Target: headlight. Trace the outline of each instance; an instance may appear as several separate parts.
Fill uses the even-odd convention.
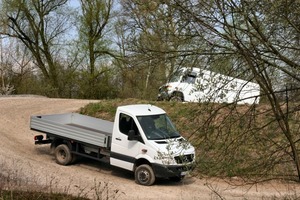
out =
[[[166,90],[168,91],[172,90],[172,86],[170,85],[166,85]]]
[[[164,92],[171,90],[172,86],[170,85],[164,85],[160,87],[159,90],[160,91],[166,91]]]

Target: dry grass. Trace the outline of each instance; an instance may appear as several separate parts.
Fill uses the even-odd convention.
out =
[[[61,188],[60,183],[59,185],[60,180],[50,175],[45,177],[41,177],[35,176],[33,171],[28,172],[18,167],[21,161],[16,160],[10,161],[9,160],[5,161],[2,159],[0,163],[0,199],[7,200],[11,200],[20,199],[24,200],[43,199],[66,200],[81,200],[94,199],[101,200],[116,199],[120,196],[121,192],[118,190],[112,190],[110,184],[105,182],[94,180],[94,186],[90,188],[78,185],[74,185],[71,183],[67,186]],[[30,173],[30,176],[27,174]]]

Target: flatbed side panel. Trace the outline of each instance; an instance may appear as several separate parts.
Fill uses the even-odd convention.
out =
[[[66,125],[67,124],[75,124],[79,126],[86,127],[104,132],[108,134],[112,135],[113,127],[114,123],[109,121],[100,119],[93,117],[88,116],[79,114],[77,113],[67,113],[63,114],[57,114],[47,115],[35,116],[47,120],[60,124]]]
[[[87,127],[92,129],[99,130],[108,134],[112,135],[113,129],[113,124],[115,123],[105,120],[104,120],[97,118],[84,115],[83,115],[76,113],[72,113],[72,124],[78,124],[76,125]]]
[[[53,122],[60,124],[67,124],[72,122],[72,117],[73,113],[66,113],[62,114],[58,114],[46,115],[32,116],[31,119],[33,118],[37,118],[42,119]]]
[[[99,131],[94,131],[89,129],[85,129],[81,127],[72,126],[60,123],[59,122],[67,123],[71,123],[71,121],[66,119],[67,118],[71,116],[63,115],[56,115],[58,116],[51,115],[50,117],[38,116],[33,116],[31,117],[30,128],[41,132],[48,133],[59,136],[86,143],[102,147],[108,147],[110,146],[109,142],[109,138],[111,134],[112,133],[107,133]],[[60,117],[64,119],[60,120],[59,119]],[[51,118],[55,119],[57,120],[51,120]]]

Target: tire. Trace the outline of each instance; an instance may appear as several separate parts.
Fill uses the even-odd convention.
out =
[[[149,186],[153,184],[155,181],[155,176],[152,167],[146,164],[144,164],[139,166],[138,166],[135,171],[135,182],[141,185]]]
[[[66,144],[62,144],[58,145],[55,149],[55,158],[57,163],[61,165],[66,165],[70,164],[73,160],[73,157],[70,151],[70,150]]]
[[[181,96],[175,95],[171,97],[170,100],[170,101],[177,102],[182,102],[183,100]]]

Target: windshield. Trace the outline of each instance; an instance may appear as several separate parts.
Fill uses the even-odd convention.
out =
[[[170,119],[169,119],[167,115],[164,114],[160,115],[140,116],[137,117],[137,118],[148,140],[156,140],[174,138],[180,137],[180,136]]]
[[[183,76],[183,71],[181,70],[179,70],[177,71],[171,75],[169,82],[179,82],[181,78],[182,74]]]

